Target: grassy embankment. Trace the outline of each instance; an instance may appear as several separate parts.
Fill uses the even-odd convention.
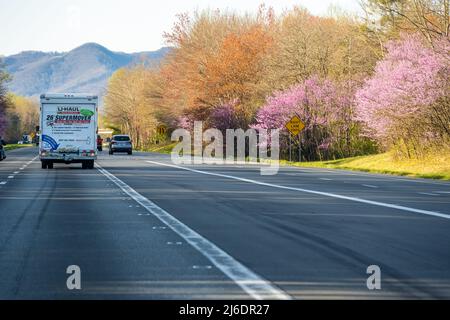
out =
[[[5,151],[8,151],[20,148],[31,147],[34,145],[32,144],[7,144],[5,147],[4,145]]]
[[[450,180],[450,152],[446,151],[439,154],[433,154],[421,159],[398,159],[390,152],[380,154],[347,158],[337,160],[309,162],[291,162],[284,160],[280,161],[281,165],[289,165],[303,167],[312,167],[321,168],[340,169],[360,171],[374,173],[391,174],[395,175],[416,177],[437,179]],[[155,152],[169,154],[176,143],[169,143],[171,144],[156,145],[142,151]]]
[[[140,151],[150,152],[154,152],[166,154],[170,154],[173,148],[176,146],[177,142],[173,143],[169,143],[154,145],[150,147],[139,150]]]
[[[339,159],[340,160],[294,163],[290,163],[286,161],[280,161],[284,164],[305,167],[312,167],[361,171],[373,173],[377,173],[426,178],[450,180],[450,152],[430,155],[421,159],[398,159],[391,153],[387,153],[349,158]]]

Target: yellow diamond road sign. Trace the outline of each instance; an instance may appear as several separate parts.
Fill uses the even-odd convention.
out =
[[[298,116],[295,116],[291,118],[291,120],[286,123],[285,127],[292,135],[297,136],[300,132],[304,130],[305,126],[305,125]]]
[[[163,135],[165,135],[167,131],[167,127],[165,125],[161,125],[157,127],[157,130],[158,134]]]

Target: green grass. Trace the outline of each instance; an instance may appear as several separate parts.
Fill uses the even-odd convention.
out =
[[[4,146],[5,151],[8,151],[21,148],[31,147],[34,145],[32,144],[6,144],[8,145]]]
[[[177,145],[177,142],[173,143],[159,144],[155,145],[145,148],[141,149],[140,151],[150,152],[154,152],[166,154],[170,154],[171,153],[173,148]]]
[[[295,166],[306,167],[310,167],[351,170],[367,172],[426,178],[450,180],[450,152],[445,152],[438,154],[432,154],[420,159],[398,159],[390,152],[379,154],[366,156],[362,156],[329,161],[305,162],[300,163],[296,162],[290,162],[282,160],[281,163]]]

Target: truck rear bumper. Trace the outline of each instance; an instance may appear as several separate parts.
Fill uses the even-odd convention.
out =
[[[87,161],[92,161],[97,159],[97,157],[81,156],[48,156],[44,157],[40,157],[40,161],[44,161],[56,163],[65,163],[67,164],[72,163],[81,163]]]

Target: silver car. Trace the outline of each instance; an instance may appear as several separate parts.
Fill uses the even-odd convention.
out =
[[[109,144],[109,154],[111,155],[115,153],[116,152],[127,152],[130,156],[132,153],[132,145],[130,137],[127,135],[114,135],[111,140]]]

